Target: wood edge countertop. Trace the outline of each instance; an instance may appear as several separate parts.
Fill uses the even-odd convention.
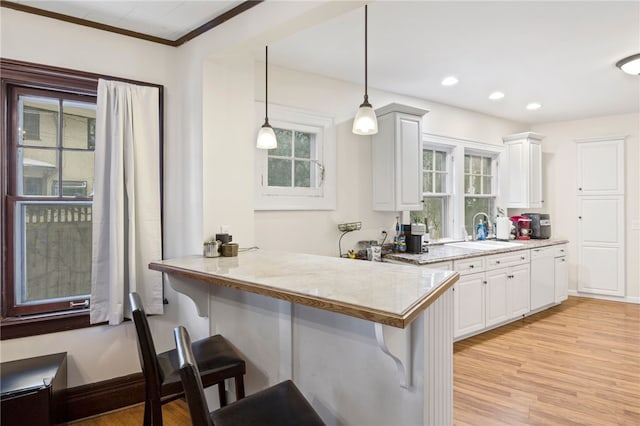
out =
[[[153,262],[149,263],[149,269],[165,273],[248,292],[303,305],[350,316],[403,329],[407,327],[419,314],[425,310],[457,281],[460,275],[456,272],[441,282],[439,286],[423,296],[417,299],[400,314],[395,313],[347,302],[274,287],[267,285],[231,277],[169,264],[164,262],[177,261],[181,259],[170,259],[172,260]],[[353,262],[364,262],[366,261],[353,260]],[[201,257],[199,256],[191,256],[190,258]]]

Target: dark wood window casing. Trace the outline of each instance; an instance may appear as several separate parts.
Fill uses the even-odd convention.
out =
[[[2,299],[0,323],[0,339],[7,339],[86,327],[90,326],[88,308],[70,308],[70,300],[35,307],[27,305],[16,306],[15,299],[14,249],[15,211],[16,203],[22,201],[45,201],[54,204],[61,201],[70,201],[63,195],[42,197],[22,196],[16,193],[16,144],[13,137],[16,133],[18,123],[17,110],[15,106],[19,95],[42,95],[92,103],[96,101],[98,78],[104,78],[157,87],[160,91],[160,148],[163,143],[163,87],[158,85],[37,64],[0,58],[0,116],[2,121],[0,161],[0,195],[2,199],[2,220],[0,224],[0,238],[3,256],[0,265]],[[95,121],[87,124],[89,150],[95,142]],[[24,123],[25,131],[33,132],[28,136],[34,137],[35,128],[33,123]],[[25,185],[35,188],[44,183],[25,179]],[[71,199],[77,201],[91,201],[91,196],[76,196]],[[162,153],[160,168],[162,172]],[[80,299],[74,302],[81,302],[85,299]]]

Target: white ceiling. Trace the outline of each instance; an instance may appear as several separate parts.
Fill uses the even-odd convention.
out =
[[[640,52],[640,0],[622,2],[604,1],[519,1],[503,2],[469,1],[373,1],[369,3],[369,87],[426,99],[525,123],[542,123],[625,113],[640,113],[640,77],[625,74],[614,66],[619,59]],[[270,64],[324,75],[360,84],[364,84],[364,6],[270,44]],[[140,1],[136,2],[100,1],[19,1],[28,5],[171,39],[175,39],[237,5],[241,1]],[[440,81],[447,75],[456,75],[460,81],[455,87],[442,87]],[[487,96],[496,89],[506,93],[502,100],[490,101]],[[543,107],[536,111],[525,110],[525,104],[536,101]],[[371,90],[371,103],[376,107],[375,90]],[[263,51],[256,52],[256,60],[263,60]]]

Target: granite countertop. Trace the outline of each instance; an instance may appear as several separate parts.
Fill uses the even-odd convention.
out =
[[[533,239],[529,240],[513,240],[508,242],[517,243],[522,243],[518,247],[498,248],[490,250],[480,250],[468,248],[455,247],[448,244],[438,244],[429,246],[429,252],[420,254],[400,253],[389,253],[384,255],[384,259],[399,262],[405,262],[409,264],[420,265],[425,265],[438,262],[455,260],[515,251],[532,249],[568,243],[568,240],[554,239]]]
[[[206,258],[201,256],[194,256],[151,262],[148,268],[170,274],[233,288],[306,305],[400,328],[404,328],[444,292],[456,282],[459,276],[456,272],[418,268],[408,265],[361,261],[341,258],[259,249],[239,253],[237,257]]]

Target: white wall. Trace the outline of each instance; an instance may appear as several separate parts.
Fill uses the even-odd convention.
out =
[[[570,290],[577,291],[577,199],[576,195],[577,167],[577,159],[575,139],[591,137],[600,137],[620,135],[627,135],[625,146],[625,192],[626,214],[625,220],[626,256],[626,296],[631,301],[640,302],[640,231],[637,226],[635,230],[632,223],[640,221],[640,116],[636,114],[620,115],[538,125],[532,126],[531,130],[546,135],[542,142],[543,160],[543,194],[546,206],[544,210],[551,214],[553,236],[569,239]]]

